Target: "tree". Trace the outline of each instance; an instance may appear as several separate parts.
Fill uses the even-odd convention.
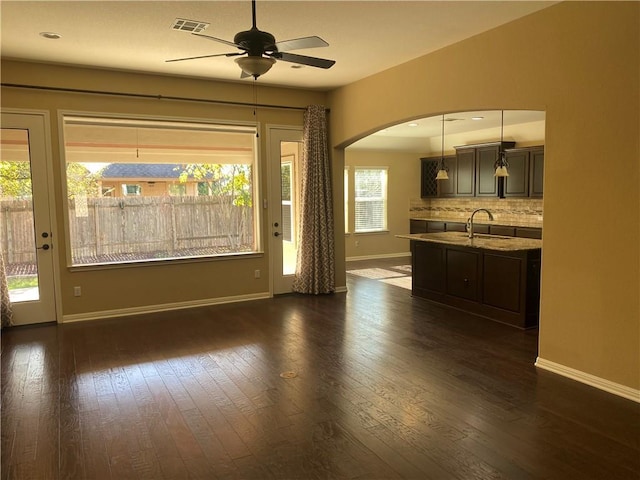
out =
[[[30,166],[30,162],[26,161],[0,161],[0,196],[19,198],[30,198],[32,195],[32,190]]]
[[[229,229],[227,233],[230,245],[237,247],[244,237],[241,232],[247,232],[247,225],[245,225],[245,211],[252,206],[252,170],[250,165],[228,164],[188,164],[176,169],[181,169],[179,176],[180,182],[186,182],[190,179],[200,180],[202,184],[206,184],[208,195],[216,198],[220,208],[220,212],[225,218],[225,224]]]
[[[180,167],[179,182],[187,182],[190,178],[200,180],[202,184],[206,184],[208,195],[230,198],[233,205],[251,207],[252,203],[251,174],[251,165],[228,164],[224,165],[220,164],[188,164]]]
[[[69,198],[75,198],[76,196],[95,197],[99,197],[97,174],[92,174],[85,166],[77,162],[71,162],[67,164],[67,192]]]

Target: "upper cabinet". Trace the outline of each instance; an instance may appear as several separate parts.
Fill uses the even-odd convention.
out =
[[[455,189],[455,196],[475,196],[475,157],[476,153],[474,148],[463,148],[456,150],[457,170]]]
[[[535,197],[539,198],[543,197],[544,169],[544,147],[542,146],[531,148],[530,157],[530,166],[529,189],[529,197]]]
[[[448,171],[449,180],[442,180],[438,181],[438,195],[441,197],[451,197],[456,195],[457,164],[456,158],[455,154],[451,156],[444,156],[444,163]]]
[[[438,196],[438,187],[436,179],[438,168],[438,159],[434,158],[421,158],[421,198],[433,198]]]
[[[476,147],[476,186],[475,190],[476,196],[487,196],[494,197],[498,195],[498,189],[499,179],[495,177],[496,163],[501,147],[501,143],[495,143]],[[514,148],[515,142],[502,142],[502,149]]]
[[[422,198],[447,197],[497,197],[504,184],[504,197],[543,197],[544,146],[521,148],[515,148],[515,142],[496,142],[456,147],[456,156],[445,156],[445,165],[447,166],[449,179],[437,181],[435,179],[439,167],[440,157],[421,158],[421,194]],[[503,179],[495,178],[495,164],[501,147],[505,152],[508,165],[509,176]]]
[[[456,196],[491,196],[493,197],[498,195],[498,181],[494,175],[495,171],[495,165],[500,148],[506,149],[515,147],[515,142],[497,142],[493,143],[456,147],[457,167]]]
[[[449,180],[442,180],[436,181],[436,177],[440,164],[440,157],[421,158],[421,198],[448,197],[455,196],[456,160],[456,156],[445,156],[444,161],[445,165],[448,169]]]
[[[543,196],[544,153],[544,146],[537,146],[535,147],[513,149],[506,151],[506,157],[508,164],[509,176],[505,178],[505,197],[526,197],[539,198]]]

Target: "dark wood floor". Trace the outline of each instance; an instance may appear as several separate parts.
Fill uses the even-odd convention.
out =
[[[408,290],[375,279],[349,274],[349,293],[317,297],[293,295],[273,299],[81,324],[4,329],[2,333],[2,479],[255,479],[547,479],[638,479],[640,475],[640,405],[535,368],[537,332],[526,332],[413,299]],[[281,378],[282,372],[295,372],[295,378]],[[355,268],[372,266],[359,261]],[[381,266],[394,266],[390,259]]]

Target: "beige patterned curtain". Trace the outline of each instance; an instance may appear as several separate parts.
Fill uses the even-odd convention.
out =
[[[12,324],[12,313],[7,282],[5,267],[3,256],[0,250],[0,327],[9,326]]]
[[[334,259],[334,235],[333,202],[331,183],[332,179],[328,149],[326,110],[324,106],[313,105],[307,107],[304,116],[303,148],[301,172],[300,224],[296,273],[293,285],[293,291],[308,294],[323,294],[335,292]]]

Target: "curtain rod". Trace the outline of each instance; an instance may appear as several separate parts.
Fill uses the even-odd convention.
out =
[[[124,92],[118,92],[70,88],[6,83],[0,83],[1,87],[17,88],[70,93],[76,93],[126,97],[148,99],[182,101],[206,103],[224,105],[237,106],[251,108],[262,108],[292,110],[305,111],[307,107],[299,107],[282,105],[266,104],[219,100],[205,99],[189,97],[184,97],[147,94]]]

